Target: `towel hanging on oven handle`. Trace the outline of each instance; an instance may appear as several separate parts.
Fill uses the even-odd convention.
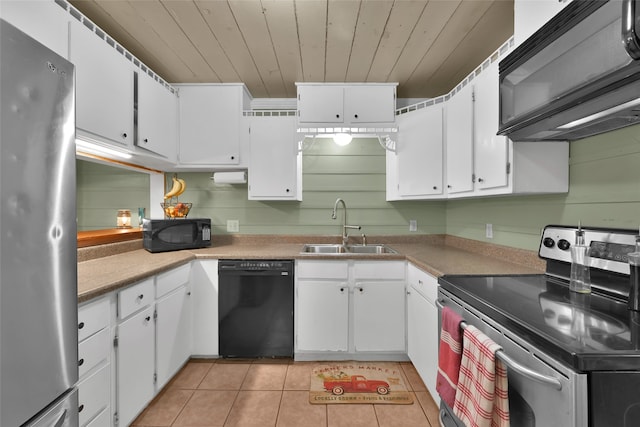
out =
[[[557,378],[539,373],[517,362],[511,358],[502,350],[498,350],[496,353],[496,358],[500,359],[508,368],[528,378],[541,383],[549,385],[558,390],[562,390],[562,384]],[[440,300],[436,300],[437,307],[441,310],[443,306]],[[466,328],[467,324],[464,320],[459,324],[462,329]]]

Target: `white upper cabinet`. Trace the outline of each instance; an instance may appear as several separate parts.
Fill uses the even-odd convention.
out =
[[[545,24],[572,1],[570,0],[514,0],[514,36],[515,46],[519,45]]]
[[[249,162],[248,195],[249,200],[302,200],[302,155],[297,146],[296,117],[292,116],[251,116],[250,121],[250,151]]]
[[[420,109],[420,104],[400,109],[397,117],[398,135],[395,153],[387,153],[387,200],[476,197],[493,195],[563,193],[568,191],[568,145],[567,141],[515,143],[505,136],[498,135],[499,95],[499,61],[508,54],[513,44],[510,40],[505,44],[453,90],[452,94],[432,100],[435,105]],[[438,131],[438,114],[434,108],[438,105],[444,105],[444,139]],[[437,180],[443,175],[441,164],[444,164],[444,182]],[[443,138],[445,146],[443,155],[442,143],[437,142]],[[439,190],[444,185],[446,192]]]
[[[509,144],[507,136],[497,135],[499,119],[499,82],[498,61],[486,60],[486,66],[474,81],[475,91],[474,114],[474,154],[476,189],[481,192],[487,190],[508,186],[509,150]]]
[[[0,17],[65,58],[68,58],[68,21],[73,19],[66,11],[57,4],[51,1],[2,0],[0,3]]]
[[[322,124],[340,126],[356,126],[366,124],[393,124],[395,119],[395,102],[396,84],[343,84],[297,83],[299,124],[312,126]]]
[[[443,197],[443,104],[439,103],[397,116],[398,131],[395,151],[387,151],[387,200],[403,200],[428,198],[429,196]]]
[[[141,70],[137,74],[137,136],[135,142],[136,146],[160,155],[173,163],[176,159],[178,136],[178,123],[177,96],[168,88]]]
[[[513,194],[560,193],[568,191],[568,141],[538,142],[513,142],[505,136],[497,135],[499,108],[499,59],[494,56],[483,63],[482,70],[473,81],[475,91],[474,114],[474,172],[475,176],[474,191],[469,195],[478,196]],[[504,56],[509,51],[503,51]]]
[[[466,84],[447,101],[446,108],[446,124],[445,128],[446,150],[446,181],[448,194],[465,193],[473,190],[473,88],[471,84]]]
[[[225,165],[238,167],[246,164],[246,160],[241,158],[242,145],[243,139],[248,132],[247,121],[243,120],[243,111],[250,109],[251,97],[243,84],[181,84],[176,86],[179,90],[179,109],[180,121],[178,167],[205,167]]]
[[[115,48],[93,31],[83,24],[75,20],[70,23],[69,59],[76,67],[76,127],[90,136],[126,147],[133,147],[133,110],[134,84],[133,65]]]
[[[339,124],[344,123],[344,89],[342,86],[328,85],[297,85],[298,99],[299,123],[332,123]]]
[[[345,87],[344,92],[345,118],[345,123],[350,123],[354,125],[365,123],[393,123],[395,120],[395,107],[396,85],[370,85],[365,84]]]

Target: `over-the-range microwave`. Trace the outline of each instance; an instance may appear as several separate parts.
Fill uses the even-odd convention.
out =
[[[640,123],[640,0],[575,0],[500,62],[500,113],[499,134],[507,135],[514,141],[573,140]]]
[[[151,253],[188,249],[202,248],[211,246],[211,220],[208,218],[190,218],[168,219],[151,219],[145,218],[143,221],[143,247]]]

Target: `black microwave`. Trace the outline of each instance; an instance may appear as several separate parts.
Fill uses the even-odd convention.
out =
[[[143,247],[148,251],[152,253],[188,249],[202,248],[211,246],[211,220],[207,218],[156,219],[151,219],[145,218],[143,221]]]

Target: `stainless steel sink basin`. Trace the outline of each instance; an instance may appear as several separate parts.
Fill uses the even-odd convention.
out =
[[[360,245],[347,245],[347,246],[339,244],[305,244],[300,252],[310,254],[395,254],[398,252],[387,246],[382,244]]]
[[[351,245],[347,246],[347,252],[357,254],[395,254],[398,252],[385,245],[381,244],[372,244],[370,245]]]
[[[328,254],[333,254],[346,253],[346,246],[339,244],[307,244],[303,246],[302,253]]]

